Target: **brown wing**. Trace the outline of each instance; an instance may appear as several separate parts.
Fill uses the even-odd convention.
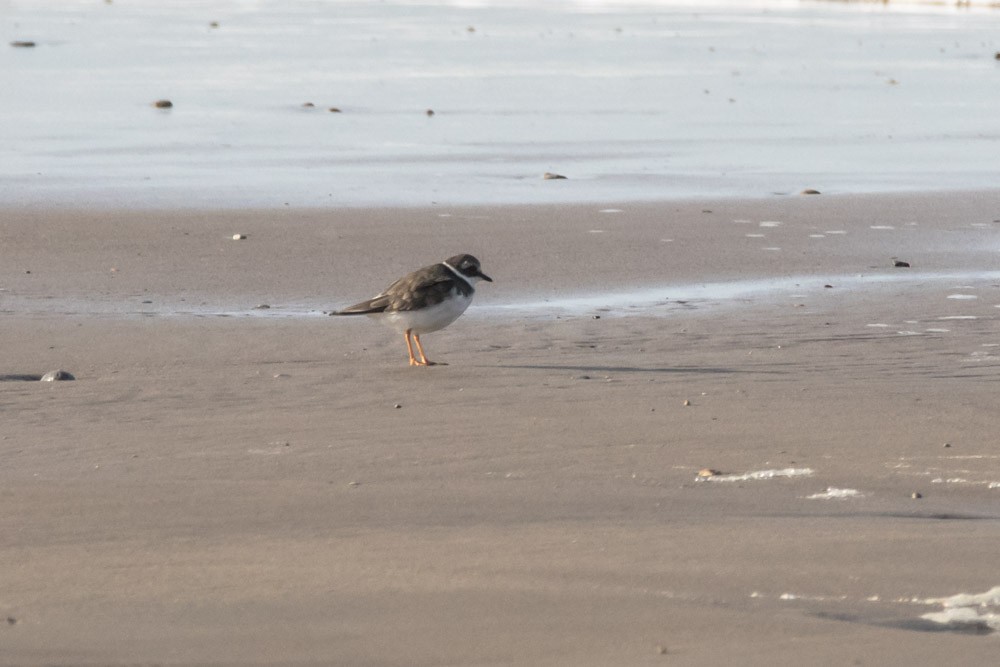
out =
[[[459,279],[443,264],[437,264],[414,272],[396,281],[380,294],[366,301],[353,305],[341,310],[337,314],[348,315],[400,311],[408,311],[438,304],[456,289],[466,296],[472,293],[472,287],[464,281]]]

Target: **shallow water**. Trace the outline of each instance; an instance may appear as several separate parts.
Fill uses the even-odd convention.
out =
[[[989,188],[1000,182],[1000,119],[996,114],[1000,11],[917,5],[742,1],[702,3],[567,2],[379,2],[292,0],[285,2],[128,2],[0,0],[0,205],[74,205],[156,207],[349,206],[647,200],[695,196],[769,196],[815,187],[824,193]],[[12,40],[35,40],[35,48],[11,48]],[[542,180],[544,171],[564,174],[567,180]],[[171,99],[172,109],[152,108],[158,99]]]
[[[825,285],[833,283],[836,294],[859,294],[859,289],[869,296],[877,296],[892,288],[913,287],[946,289],[960,282],[995,286],[1000,279],[1000,271],[918,272],[832,275],[821,278],[807,275],[710,282],[673,284],[622,291],[610,290],[554,297],[518,296],[503,301],[485,300],[473,304],[464,317],[493,317],[546,318],[554,316],[643,316],[666,317],[717,312],[722,309],[782,303],[826,293]],[[324,301],[238,306],[215,297],[198,303],[161,297],[153,299],[114,300],[44,297],[22,297],[0,290],[3,301],[0,313],[25,314],[58,313],[77,316],[136,317],[178,316],[185,317],[255,317],[272,318],[325,317],[332,310],[347,305]],[[943,315],[933,317],[939,321],[977,319],[977,315]],[[869,323],[868,327],[889,329],[889,323]],[[927,332],[949,332],[947,328],[931,328]]]

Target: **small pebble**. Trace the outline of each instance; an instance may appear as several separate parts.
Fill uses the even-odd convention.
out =
[[[810,188],[808,188],[801,191],[800,194],[805,195],[817,195],[822,194],[818,190]]]
[[[698,471],[697,477],[701,478],[705,478],[715,476],[722,474],[720,471],[713,469],[705,468]]]
[[[908,262],[899,260],[894,260],[894,262],[893,266],[897,268],[908,268],[911,266]]]
[[[597,319],[601,319],[601,316],[599,315],[596,315],[592,316],[592,319],[599,320]]]
[[[833,285],[829,284],[825,284],[824,287],[825,288],[829,289],[833,288]]]
[[[919,499],[923,497],[921,493],[917,492],[913,492],[910,497],[914,499]]]
[[[15,617],[9,616],[5,618],[8,625],[13,625],[17,624],[18,621]]]
[[[255,305],[255,309],[266,310],[266,309],[270,309],[272,307],[268,304],[260,304],[256,306]]]
[[[165,99],[154,101],[153,106],[156,108],[165,109],[173,107],[173,103],[169,100]]]
[[[59,381],[71,381],[76,379],[71,373],[60,369],[58,370],[49,371],[40,378],[40,381],[46,382]]]
[[[10,42],[10,46],[17,48],[32,48],[36,46],[35,41],[17,40]]]
[[[657,654],[662,655],[667,655],[668,651],[667,647],[662,646],[658,645],[656,649]]]
[[[946,448],[950,448],[951,446],[951,444],[946,442],[947,443],[943,443],[943,447]]]
[[[247,236],[243,234],[234,234],[232,237],[233,240],[244,240],[248,237]]]
[[[433,109],[427,109],[425,112],[428,117],[431,117],[435,115],[435,113]]]
[[[349,481],[349,486],[354,487],[356,487],[360,485],[360,482],[355,481],[351,481],[350,483]]]
[[[566,176],[549,172],[545,172],[541,177],[545,180],[564,180],[568,178]]]
[[[220,25],[218,21],[212,21],[208,24],[210,28],[219,28]]]
[[[683,403],[684,406],[690,406],[691,404],[690,400],[685,399]]]
[[[315,104],[311,102],[306,102],[301,105],[304,108],[314,108]]]
[[[397,403],[392,406],[396,409],[398,409],[402,408],[402,405],[398,403]]]
[[[340,113],[342,112],[340,108],[336,107],[331,107],[327,110],[331,113]]]

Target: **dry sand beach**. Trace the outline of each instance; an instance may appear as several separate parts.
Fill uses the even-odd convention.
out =
[[[138,664],[553,665],[991,664],[997,655],[1000,501],[996,398],[1000,371],[1000,196],[992,191],[953,194],[805,196],[608,205],[377,210],[85,211],[9,208],[0,217],[1,382],[0,553],[0,664]],[[480,285],[471,310],[449,329],[424,337],[429,356],[449,365],[407,368],[403,340],[375,322],[324,317],[321,313],[369,297],[399,275],[458,252],[474,252],[496,282]],[[75,382],[26,382],[15,378],[58,368],[75,373]],[[724,473],[699,482],[705,467]]]

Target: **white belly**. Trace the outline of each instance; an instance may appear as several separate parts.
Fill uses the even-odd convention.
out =
[[[454,293],[453,297],[433,306],[413,311],[395,311],[381,314],[381,320],[401,333],[410,330],[418,334],[422,334],[440,330],[453,322],[468,308],[472,300],[472,295],[464,296],[459,293]]]

